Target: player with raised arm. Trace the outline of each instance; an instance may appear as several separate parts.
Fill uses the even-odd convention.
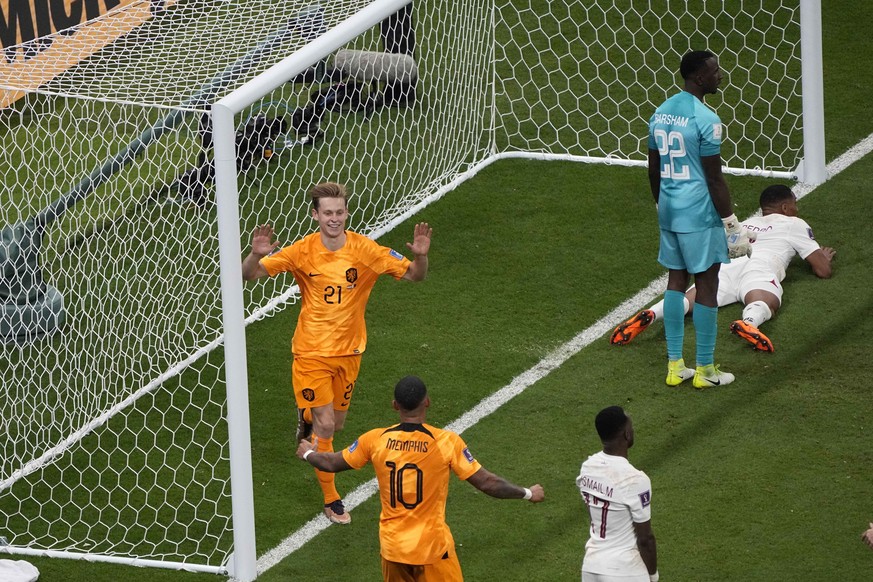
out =
[[[657,582],[659,578],[657,567],[656,541],[651,526],[651,510],[652,492],[650,480],[645,473],[634,468],[628,461],[628,449],[634,445],[634,432],[632,420],[620,406],[610,406],[600,411],[595,418],[595,425],[604,450],[591,456],[583,463],[576,481],[589,512],[591,525],[582,566],[582,582]]]
[[[750,258],[745,256],[734,259],[719,271],[718,300],[719,308],[741,301],[745,306],[741,318],[729,324],[731,332],[748,342],[757,350],[773,353],[774,343],[758,328],[774,315],[781,306],[783,293],[782,282],[792,259],[797,255],[806,261],[817,278],[828,279],[832,274],[832,261],[836,251],[829,247],[821,247],[814,237],[812,229],[807,222],[797,216],[798,212],[796,197],[787,185],[770,185],[760,195],[761,216],[754,216],[742,223],[742,228],[755,234],[754,253]],[[665,304],[663,299],[648,309],[641,311],[617,327],[610,338],[610,344],[626,345],[655,321],[663,318]],[[692,286],[685,294],[684,308],[686,315],[693,307],[696,291]]]
[[[340,184],[324,181],[311,189],[312,218],[318,222],[319,230],[277,251],[280,243],[273,240],[274,232],[270,225],[260,225],[253,232],[251,253],[242,262],[244,281],[291,272],[300,288],[301,308],[292,342],[292,382],[298,410],[297,442],[310,437],[311,432],[318,437],[319,451],[333,451],[333,435],[343,427],[357,379],[367,338],[365,316],[367,302],[378,277],[386,273],[397,279],[420,281],[426,277],[432,230],[426,222],[414,226],[413,242],[406,245],[415,258],[411,261],[399,253],[345,228],[348,215],[346,188]],[[324,513],[333,523],[348,524],[351,519],[335,486],[335,474],[315,471],[324,496]]]
[[[544,500],[543,488],[538,484],[524,489],[486,470],[475,459],[460,436],[453,432],[435,427],[425,422],[430,400],[424,383],[417,376],[406,376],[395,385],[393,407],[399,414],[400,423],[389,427],[371,430],[361,436],[344,451],[332,453],[316,452],[312,443],[303,440],[298,447],[298,456],[321,470],[334,472],[361,468],[371,462],[379,484],[381,507],[379,534],[383,577],[386,582],[455,582],[463,579],[451,532],[445,520],[445,509],[451,472],[492,497],[504,499],[523,499],[536,503]]]
[[[730,195],[722,173],[720,152],[723,130],[719,117],[703,101],[706,94],[716,94],[723,77],[717,57],[709,51],[692,51],[682,57],[680,71],[685,84],[683,90],[665,101],[653,114],[649,123],[648,154],[648,171],[651,191],[657,207],[660,232],[659,262],[669,270],[664,312],[668,359],[667,385],[675,386],[691,378],[696,389],[727,384],[735,380],[733,375],[719,370],[713,361],[716,339],[718,274],[721,263],[727,263],[730,257],[750,254],[751,250],[748,236],[733,213]],[[693,318],[696,337],[696,371],[686,368],[683,356],[684,331],[683,298],[692,274],[698,291]]]

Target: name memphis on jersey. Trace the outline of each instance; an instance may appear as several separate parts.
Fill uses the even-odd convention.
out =
[[[408,441],[389,438],[386,443],[385,448],[389,450],[404,451],[411,451],[425,453],[428,451],[428,443],[424,441]]]

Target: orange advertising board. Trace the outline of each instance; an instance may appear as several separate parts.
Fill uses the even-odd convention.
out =
[[[4,51],[0,62],[0,108],[5,108],[25,94],[27,90],[36,88],[135,28],[176,2],[176,0],[0,0],[0,40]]]

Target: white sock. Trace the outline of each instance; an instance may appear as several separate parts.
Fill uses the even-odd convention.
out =
[[[772,312],[766,303],[762,301],[756,301],[746,305],[742,313],[742,319],[755,327],[759,327],[765,322],[769,320],[772,316]]]
[[[663,299],[647,309],[651,310],[654,314],[654,320],[656,321],[663,318],[664,308],[664,303]],[[683,297],[684,313],[687,315],[690,309],[690,304],[687,297]]]

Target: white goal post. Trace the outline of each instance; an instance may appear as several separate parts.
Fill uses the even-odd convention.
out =
[[[521,158],[645,166],[648,117],[678,87],[678,61],[688,49],[706,48],[718,54],[727,77],[720,94],[708,99],[727,127],[723,156],[727,172],[817,182],[825,180],[820,0],[703,0],[694,14],[685,0],[168,0],[120,0],[112,10],[91,13],[74,3],[49,14],[45,0],[0,1],[5,62],[0,69],[0,163],[0,435],[0,555],[48,556],[229,574],[244,582],[257,578],[246,326],[297,301],[297,290],[291,277],[242,285],[240,261],[254,225],[270,221],[285,244],[311,231],[306,191],[323,179],[345,182],[352,192],[350,228],[377,238],[497,160]]]

